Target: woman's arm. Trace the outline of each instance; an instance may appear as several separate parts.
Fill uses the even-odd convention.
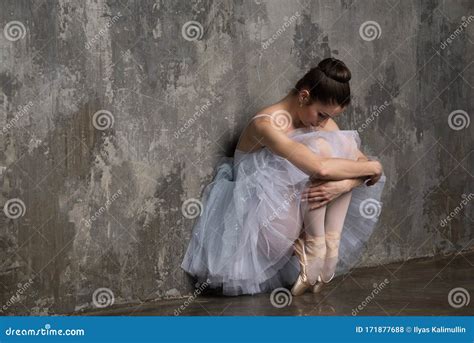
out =
[[[358,149],[356,153],[357,161],[369,161],[368,157],[365,155],[359,150]]]
[[[358,177],[360,178],[355,178],[343,180],[345,183],[345,187],[346,193],[354,188],[359,186],[364,183],[364,181],[368,178],[366,177]],[[359,150],[357,150],[357,161],[369,161],[369,158]]]
[[[251,121],[254,126],[254,133],[253,137],[255,142],[259,142],[276,154],[285,158],[308,175],[313,179],[332,180],[340,180],[368,176],[372,177],[382,173],[382,165],[377,161],[355,161],[347,159],[335,158],[326,158],[320,157],[315,154],[306,146],[289,138],[283,131],[276,128],[268,117],[262,117]]]
[[[314,210],[325,205],[334,199],[347,192],[348,192],[364,183],[364,181],[369,177],[359,177],[336,181],[317,180],[312,182],[311,186],[303,191],[302,196],[303,201],[309,202],[309,209]],[[356,157],[358,161],[369,161],[368,157],[359,150],[357,150]]]
[[[335,181],[317,180],[312,182],[311,186],[303,191],[302,196],[303,201],[309,202],[309,210],[314,210],[323,206],[330,202],[344,193],[348,192],[364,183],[364,181],[369,177],[360,177],[358,178],[352,178]],[[368,161],[369,159],[358,149],[356,157],[358,161]]]

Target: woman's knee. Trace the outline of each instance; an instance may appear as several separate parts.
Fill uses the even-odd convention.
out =
[[[321,138],[317,138],[315,143],[318,150],[318,155],[322,157],[330,157],[333,155],[333,151],[331,145],[325,139]]]

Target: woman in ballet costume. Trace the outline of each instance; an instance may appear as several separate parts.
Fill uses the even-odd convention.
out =
[[[271,291],[280,287],[290,288],[294,297],[309,291],[317,293],[337,275],[347,272],[357,263],[376,224],[381,210],[381,195],[386,180],[381,163],[371,156],[367,157],[359,150],[361,142],[357,130],[340,130],[333,118],[341,114],[350,103],[350,71],[342,61],[328,57],[306,73],[282,100],[261,110],[251,119],[241,135],[233,158],[224,157],[219,161],[213,181],[204,188],[202,199],[202,211],[193,228],[192,236],[181,266],[187,272],[196,277],[198,282],[210,288],[222,288],[223,295],[253,294]]]

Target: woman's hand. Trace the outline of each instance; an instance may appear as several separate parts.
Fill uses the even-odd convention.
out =
[[[352,189],[352,183],[350,179],[335,181],[316,180],[312,180],[311,186],[304,190],[302,194],[302,201],[307,201],[309,204],[309,210],[313,210],[323,206],[336,198]],[[362,183],[359,180],[358,184]]]
[[[367,178],[369,179],[366,184],[368,187],[377,183],[381,177],[383,172],[383,168],[379,161],[372,161],[375,162],[375,173],[369,177]]]

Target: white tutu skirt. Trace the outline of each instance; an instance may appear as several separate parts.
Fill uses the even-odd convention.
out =
[[[253,294],[267,292],[279,287],[291,287],[300,272],[297,258],[293,253],[293,243],[300,235],[303,225],[301,192],[310,185],[308,175],[283,158],[264,148],[252,153],[236,150],[234,158],[224,157],[219,161],[213,181],[204,188],[202,198],[202,210],[194,225],[190,242],[181,265],[184,270],[196,278],[197,283],[207,283],[206,287],[222,289],[223,295]],[[353,189],[350,203],[342,231],[336,276],[345,273],[358,263],[365,246],[376,225],[382,206],[380,201],[386,178],[384,174],[377,184],[371,186],[361,185]],[[305,127],[290,132],[289,137],[306,145],[317,155],[356,160],[356,151],[360,146],[360,138],[356,130],[325,131],[315,131]]]

